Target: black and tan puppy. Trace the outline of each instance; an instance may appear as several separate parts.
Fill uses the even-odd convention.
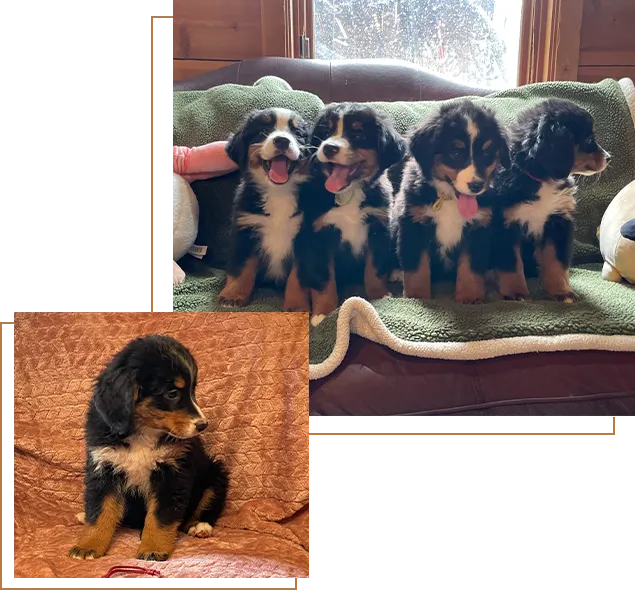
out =
[[[575,199],[576,185],[572,174],[593,175],[605,169],[610,156],[598,144],[594,134],[592,117],[586,110],[567,100],[549,99],[524,112],[512,130],[512,165],[499,176],[495,183],[495,234],[494,265],[498,272],[500,295],[506,299],[519,300],[528,297],[522,251],[526,253],[525,262],[532,264],[533,254],[539,266],[542,283],[549,297],[563,302],[573,302],[576,296],[569,283],[569,269],[573,252]]]
[[[316,149],[313,159],[313,173],[311,181],[301,188],[301,205],[306,220],[297,243],[298,270],[301,286],[310,288],[310,293],[314,325],[338,306],[337,281],[356,282],[358,277],[363,280],[367,298],[373,300],[388,295],[387,281],[393,266],[394,255],[391,247],[389,225],[389,209],[391,205],[392,189],[384,171],[405,157],[407,144],[395,131],[390,123],[369,106],[353,103],[330,104],[319,115],[312,133],[312,144]]]
[[[219,296],[219,304],[229,307],[243,306],[248,303],[257,279],[284,285],[291,269],[293,258],[293,244],[302,221],[297,202],[299,185],[309,178],[306,169],[307,144],[310,131],[308,125],[297,113],[281,108],[273,108],[251,113],[237,132],[230,139],[225,151],[238,164],[242,174],[242,180],[235,195],[231,234],[230,254],[227,269],[227,281]]]
[[[444,106],[411,134],[410,149],[414,160],[407,163],[392,217],[393,231],[396,237],[398,258],[404,273],[404,297],[430,299],[432,268],[457,272],[455,299],[463,303],[477,303],[483,301],[485,294],[485,274],[489,266],[491,207],[488,190],[500,164],[509,165],[509,154],[506,138],[492,111],[466,100]]]
[[[85,429],[86,451],[85,478],[85,528],[69,556],[80,559],[100,558],[106,553],[119,524],[143,529],[137,559],[162,561],[167,559],[174,549],[178,528],[194,537],[208,537],[225,504],[228,476],[223,464],[207,455],[197,435],[207,427],[208,422],[196,402],[197,365],[189,351],[172,337],[152,335],[134,340],[116,354],[96,380],[87,415]]]

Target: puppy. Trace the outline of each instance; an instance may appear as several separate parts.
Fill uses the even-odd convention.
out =
[[[226,150],[231,159],[237,163],[242,173],[242,179],[235,196],[232,222],[230,251],[226,283],[219,296],[219,304],[229,307],[243,306],[248,303],[257,278],[284,285],[293,261],[293,243],[302,222],[302,215],[298,209],[297,197],[299,185],[308,179],[305,164],[306,149],[310,131],[308,125],[298,114],[286,109],[272,108],[251,113],[237,132],[230,138]]]
[[[559,301],[572,302],[577,298],[569,283],[569,269],[573,253],[575,196],[576,188],[573,174],[592,175],[605,170],[610,157],[598,144],[594,134],[592,117],[586,110],[566,100],[550,99],[524,112],[512,130],[512,164],[509,170],[504,171],[495,183],[496,203],[495,215],[496,247],[493,260],[498,273],[500,294],[504,299],[521,300],[528,296],[522,252],[529,251],[530,257],[524,261],[531,265],[531,254],[539,264],[541,281],[549,297]]]
[[[489,266],[491,206],[488,191],[499,165],[509,165],[509,153],[506,137],[491,111],[466,100],[444,106],[411,134],[410,149],[414,159],[407,163],[393,213],[392,224],[399,261],[404,272],[404,297],[427,299],[431,298],[431,284],[432,268],[438,268],[440,272],[457,269],[455,299],[463,303],[478,303],[483,301],[485,294],[485,274]]]
[[[303,186],[301,192],[301,206],[304,212],[305,223],[298,239],[298,270],[301,286],[310,290],[314,326],[338,306],[337,281],[355,281],[357,273],[363,280],[367,298],[373,300],[388,295],[387,279],[394,265],[389,232],[389,210],[392,198],[392,188],[383,171],[405,158],[407,144],[396,132],[390,123],[369,106],[353,103],[331,104],[320,113],[313,130],[311,142],[316,151],[313,157],[314,166],[311,182]]]
[[[223,464],[207,455],[197,435],[209,425],[196,401],[197,364],[191,354],[182,344],[170,337],[153,335],[133,340],[116,354],[96,380],[87,415],[85,429],[86,451],[85,478],[85,528],[78,542],[69,552],[69,556],[79,559],[99,558],[105,554],[119,524],[143,529],[137,554],[138,559],[164,561],[173,553],[178,528],[194,537],[208,537],[225,504],[229,477]]]

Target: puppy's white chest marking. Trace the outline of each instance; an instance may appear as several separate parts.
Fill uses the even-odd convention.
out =
[[[267,264],[267,274],[271,279],[285,279],[285,259],[292,255],[293,247],[293,242],[299,230],[302,220],[302,214],[293,216],[297,210],[297,187],[294,185],[268,188],[263,193],[263,208],[266,215],[250,214],[244,214],[239,217],[238,224],[242,226],[250,225],[256,227],[261,239],[261,249]]]
[[[435,211],[432,206],[427,206],[423,207],[422,215],[417,215],[417,217],[429,217],[434,221],[436,228],[436,233],[435,235],[441,256],[447,260],[449,251],[459,244],[462,238],[465,227],[474,223],[487,223],[491,218],[491,210],[479,208],[475,216],[471,219],[465,219],[460,213],[458,207],[458,200],[453,196],[449,199],[444,199],[441,206]]]
[[[368,237],[368,227],[365,221],[367,216],[370,212],[360,207],[365,197],[362,189],[355,187],[352,195],[346,204],[334,208],[328,211],[322,218],[323,225],[332,225],[338,228],[341,232],[343,240],[349,243],[355,256],[359,256],[363,253]]]
[[[149,489],[150,476],[159,464],[169,462],[175,458],[174,449],[167,445],[155,448],[157,440],[155,436],[141,434],[132,436],[127,439],[129,447],[96,447],[91,450],[91,455],[96,465],[95,469],[99,470],[110,465],[116,472],[125,474],[128,487],[136,488],[143,493],[147,493]]]
[[[575,195],[577,188],[573,182],[569,182],[564,188],[559,188],[563,185],[562,181],[555,182],[551,181],[543,182],[537,194],[539,198],[534,201],[521,203],[512,207],[505,212],[506,224],[517,222],[527,227],[528,233],[537,237],[541,237],[548,217],[554,214],[572,214],[575,209]]]

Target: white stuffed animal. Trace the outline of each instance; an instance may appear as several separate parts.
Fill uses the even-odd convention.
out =
[[[610,204],[604,214],[599,230],[600,249],[605,262],[602,271],[602,276],[605,280],[619,282],[623,279],[635,285],[635,179],[620,191]]]
[[[185,278],[185,273],[176,262],[185,255],[194,243],[197,236],[199,211],[197,198],[191,188],[189,183],[195,180],[211,178],[230,173],[237,169],[237,164],[230,159],[225,150],[227,142],[223,141],[219,141],[191,148],[178,146],[173,146],[173,285],[182,283]]]
[[[197,236],[198,228],[199,208],[197,199],[188,181],[178,174],[173,173],[173,285],[182,283],[186,275],[176,261],[183,257],[194,243]]]

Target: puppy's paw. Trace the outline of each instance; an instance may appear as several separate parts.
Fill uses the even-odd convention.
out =
[[[475,296],[468,294],[458,296],[460,295],[455,295],[455,300],[460,303],[463,304],[476,305],[485,303],[482,297]]]
[[[283,307],[283,311],[294,312],[310,312],[310,303],[308,295],[296,293],[292,294],[287,293],[284,300]]]
[[[408,298],[417,299],[425,301],[431,299],[431,291],[423,289],[421,290],[414,290],[404,291],[403,296],[404,298]]]
[[[389,278],[389,282],[399,282],[403,283],[404,274],[403,271],[399,270],[393,270]]]
[[[69,550],[68,555],[70,557],[81,560],[86,560],[95,559],[103,556],[105,554],[97,549],[75,545]]]
[[[303,306],[305,305],[284,305],[283,307],[283,311],[288,312],[308,312],[310,311],[310,307],[309,305]]]
[[[319,326],[326,317],[326,315],[324,314],[316,314],[311,317],[311,324],[314,328],[315,327]]]
[[[390,297],[391,295],[387,287],[383,286],[377,288],[367,289],[366,293],[368,301],[372,301],[382,299],[386,297]]]
[[[577,302],[579,298],[577,294],[572,291],[568,291],[570,292],[555,294],[550,294],[550,296],[553,300],[564,303],[568,303],[568,304]]]
[[[218,303],[222,306],[231,308],[242,307],[248,304],[251,296],[252,288],[243,284],[237,279],[233,277],[228,277],[226,282],[218,297]]]
[[[170,555],[168,553],[156,551],[151,551],[147,552],[143,551],[138,551],[136,558],[141,560],[152,561],[166,561]]]
[[[523,302],[527,300],[531,300],[529,296],[524,294],[509,294],[505,295],[500,296],[503,300],[510,301]]]
[[[249,297],[241,296],[226,296],[221,293],[218,298],[218,304],[224,307],[232,308],[236,308],[243,307],[247,305],[249,301]]]
[[[177,285],[183,283],[185,279],[185,273],[177,263],[173,260],[173,285]]]
[[[204,538],[211,537],[213,529],[209,523],[205,522],[199,522],[189,527],[188,531],[188,535],[198,538]]]

